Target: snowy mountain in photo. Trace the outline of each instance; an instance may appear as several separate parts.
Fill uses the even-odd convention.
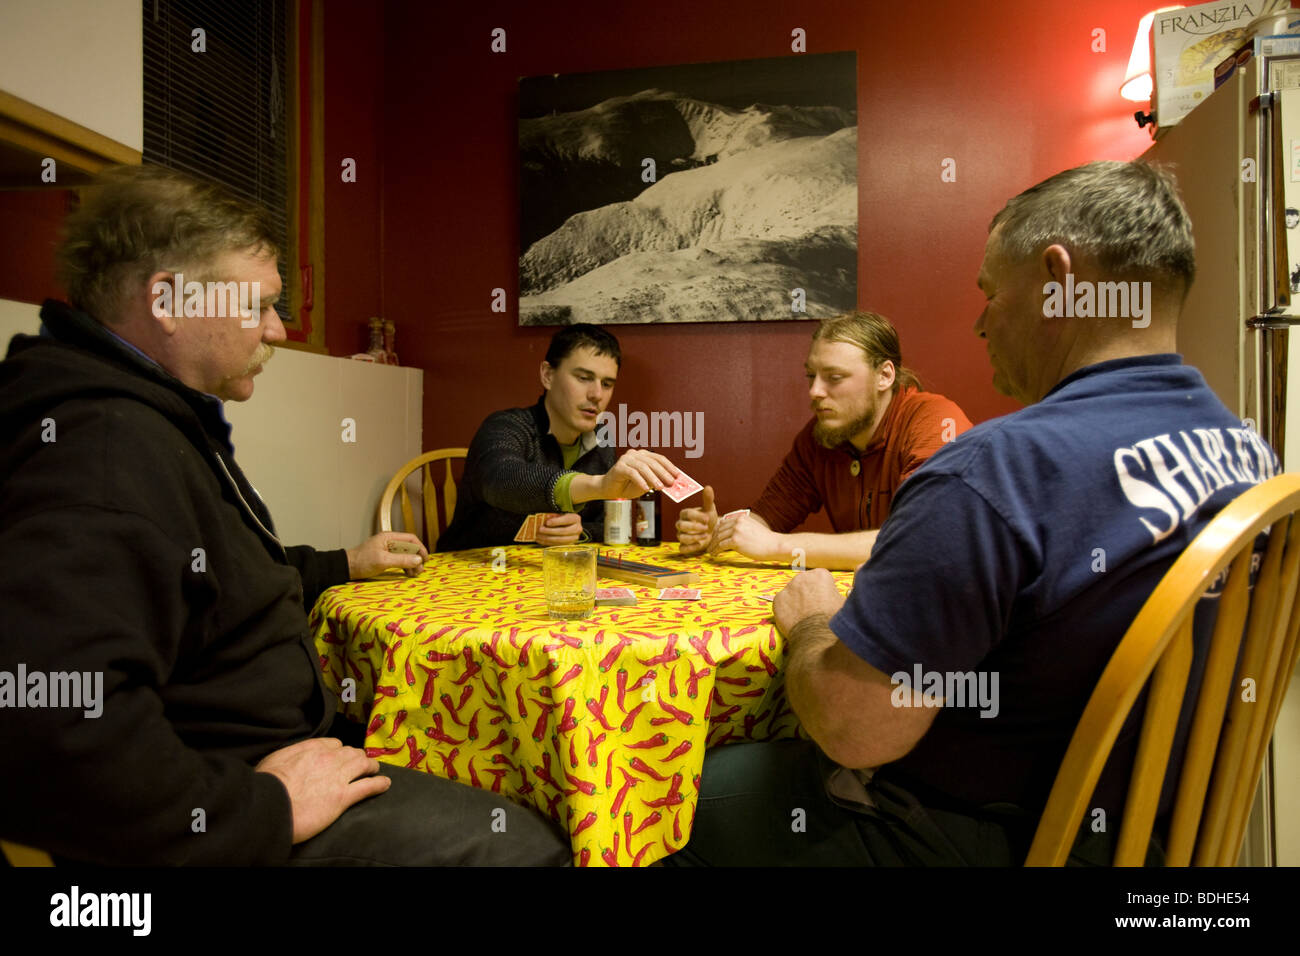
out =
[[[525,241],[535,231],[520,260],[521,324],[715,321],[721,319],[769,319],[831,315],[853,308],[856,302],[857,144],[853,113],[838,108],[753,105],[736,109],[650,89],[634,96],[614,98],[582,111],[520,121]],[[802,288],[807,311],[791,313],[791,293]],[[642,181],[646,158],[654,160],[656,182]]]

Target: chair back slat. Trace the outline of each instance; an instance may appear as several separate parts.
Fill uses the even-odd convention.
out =
[[[1231,690],[1249,606],[1249,582],[1252,550],[1243,550],[1230,566],[1229,574],[1221,593],[1215,627],[1202,681],[1200,695],[1189,734],[1178,791],[1171,821],[1166,859],[1170,866],[1186,866],[1191,862],[1223,722],[1228,696]]]
[[[437,540],[441,532],[438,516],[437,500],[436,491],[432,476],[432,462],[426,462],[421,469],[421,484],[423,505],[424,531],[422,539],[430,551],[435,549]]]
[[[8,861],[10,866],[17,868],[22,867],[53,867],[54,863],[49,853],[45,851],[7,841],[0,841],[0,851]]]
[[[403,527],[407,529],[413,528],[414,524],[413,510],[411,500],[404,482],[400,486],[401,495],[400,502],[400,506],[403,519]],[[392,530],[391,527],[385,527],[381,530]]]
[[[1288,640],[1291,629],[1298,572],[1300,568],[1300,522],[1293,518],[1277,522],[1272,528],[1269,553],[1261,570],[1256,587],[1274,595],[1269,617],[1263,621],[1259,638],[1265,647],[1262,667],[1256,679],[1256,699],[1251,711],[1251,727],[1240,773],[1242,778],[1238,786],[1234,803],[1233,828],[1227,835],[1226,852],[1234,853],[1242,838],[1254,792],[1251,782],[1257,780],[1262,770],[1271,730],[1276,720],[1292,668],[1283,669],[1283,661],[1294,661],[1294,644]],[[1282,540],[1286,538],[1285,555],[1270,563],[1274,547],[1280,552],[1284,550]]]
[[[1228,569],[1200,685],[1175,796],[1166,860],[1173,865],[1231,865],[1239,854],[1252,799],[1285,690],[1300,651],[1300,617],[1295,613],[1300,576],[1300,522],[1292,518],[1300,509],[1300,475],[1282,474],[1250,489],[1225,506],[1180,555],[1148,599],[1111,657],[1078,723],[1035,834],[1026,865],[1062,865],[1068,858],[1086,808],[1119,731],[1143,685],[1152,682],[1117,845],[1116,864],[1141,863],[1146,854],[1194,652],[1191,636],[1196,606],[1224,569]],[[1249,580],[1256,538],[1270,528],[1264,560],[1253,590]],[[1241,691],[1246,677],[1254,681],[1254,699]]]
[[[1300,577],[1300,520],[1292,520],[1274,525],[1273,534],[1279,537],[1285,532],[1288,536],[1285,557],[1265,584],[1279,596],[1264,639],[1269,649],[1264,672],[1264,681],[1259,699],[1260,704],[1267,705],[1260,708],[1257,720],[1265,723],[1273,711],[1280,708],[1286,676],[1278,673],[1289,650],[1294,621],[1297,581]],[[1255,754],[1261,761],[1267,741],[1256,741]],[[1260,575],[1264,581],[1265,568]]]
[[[443,486],[444,510],[446,518],[446,524],[449,526],[454,516],[457,498],[457,490],[453,475],[450,458],[445,461],[445,480]]]
[[[1134,764],[1133,779],[1126,802],[1114,862],[1115,866],[1141,866],[1145,862],[1150,833],[1156,816],[1163,783],[1193,657],[1192,618],[1188,616],[1154,670]]]
[[[1213,786],[1206,813],[1210,827],[1202,826],[1200,842],[1206,844],[1203,854],[1198,841],[1197,865],[1231,866],[1239,849],[1231,841],[1236,818],[1247,816],[1256,785],[1256,779],[1248,779],[1243,771],[1253,763],[1252,732],[1258,733],[1263,724],[1263,713],[1258,705],[1258,696],[1263,689],[1273,611],[1278,601],[1275,587],[1285,541],[1285,534],[1272,533],[1253,592],[1250,614],[1236,676],[1231,690],[1219,755],[1214,770],[1215,782],[1223,781],[1220,787]],[[1254,687],[1248,696],[1243,683],[1248,680]]]
[[[1290,604],[1278,611],[1278,626],[1284,633],[1278,673],[1274,685],[1270,688],[1269,727],[1274,726],[1280,713],[1291,674],[1300,655],[1300,600],[1300,517],[1291,517],[1288,539],[1287,563],[1282,572],[1280,585],[1291,598]],[[1262,763],[1262,747],[1259,757]]]
[[[418,456],[400,467],[385,489],[379,505],[379,525],[381,531],[404,530],[416,534],[431,552],[435,549],[437,541],[454,516],[456,489],[453,467],[453,459],[465,459],[469,449],[461,447],[438,449]],[[420,509],[423,525],[417,529],[414,511],[407,488],[407,480],[418,468],[421,473],[417,481],[422,500]],[[445,523],[440,522],[437,501],[437,487],[432,470],[432,463],[444,461],[445,476],[441,486],[444,500]],[[392,520],[392,507],[395,499],[400,502],[402,527],[394,530]]]

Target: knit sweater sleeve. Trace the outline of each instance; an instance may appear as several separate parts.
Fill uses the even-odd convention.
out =
[[[523,409],[493,413],[483,424],[471,443],[465,467],[465,480],[473,483],[477,496],[492,507],[516,514],[562,511],[561,504],[556,495],[556,488],[566,469],[547,462],[540,451],[541,437]]]

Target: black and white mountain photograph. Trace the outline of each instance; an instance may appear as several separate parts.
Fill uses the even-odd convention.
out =
[[[857,188],[856,53],[848,52],[528,78],[520,80],[520,325],[667,323],[819,319],[856,308],[858,192]]]

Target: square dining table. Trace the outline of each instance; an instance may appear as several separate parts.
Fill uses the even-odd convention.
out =
[[[377,759],[497,792],[548,815],[569,833],[576,866],[643,866],[673,853],[689,840],[707,747],[796,736],[802,731],[786,699],[783,679],[784,639],[773,624],[771,596],[797,572],[786,566],[753,562],[735,555],[682,557],[674,545],[601,549],[602,553],[699,574],[700,600],[658,600],[658,590],[601,577],[599,587],[629,586],[639,601],[635,606],[598,606],[586,620],[551,620],[542,590],[541,547],[526,545],[432,554],[417,577],[397,575],[330,588],[320,597],[310,617],[325,682],[342,700],[344,714],[366,728],[366,751]],[[851,584],[851,572],[835,573],[841,591]]]

